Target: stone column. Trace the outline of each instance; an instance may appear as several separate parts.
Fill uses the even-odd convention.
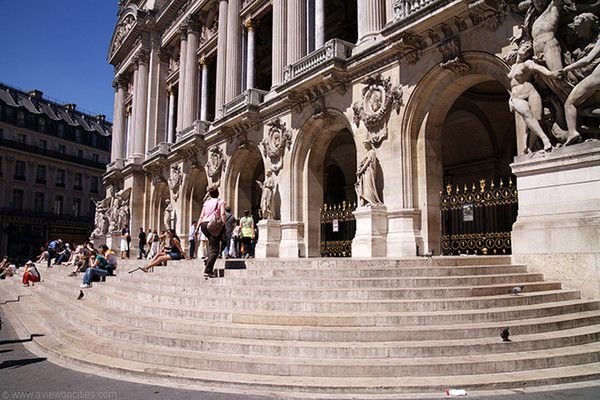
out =
[[[208,68],[206,58],[202,57],[199,62],[201,69],[201,100],[200,121],[207,121],[208,105],[209,98],[208,87]]]
[[[127,139],[125,143],[125,148],[124,150],[125,158],[129,158],[131,153],[133,144],[131,140],[129,139],[133,137],[132,130],[132,119],[133,109],[132,105],[128,105],[126,108],[125,138]]]
[[[196,21],[190,18],[187,24],[187,49],[185,65],[184,94],[184,105],[182,130],[191,125],[197,116],[197,106],[198,98],[197,94],[198,80],[198,73],[196,57],[196,52],[198,47],[199,35],[199,23]]]
[[[222,117],[223,111],[223,107],[225,100],[226,75],[227,53],[227,39],[228,35],[227,24],[228,2],[227,0],[220,0],[219,5],[219,11],[218,34],[216,83],[215,102],[216,118]]]
[[[287,32],[291,33],[287,35],[287,65],[291,64],[297,61],[306,54],[306,7],[307,9],[306,0],[288,0],[287,19],[288,29]]]
[[[185,80],[185,72],[187,49],[187,26],[183,25],[179,27],[180,35],[180,44],[179,67],[179,81],[178,90],[177,113],[177,121],[176,130],[180,132],[183,128],[184,118],[184,102]]]
[[[315,0],[315,50],[323,46],[325,42],[325,0]]]
[[[255,64],[255,28],[252,20],[248,19],[244,24],[247,30],[247,66],[246,85],[246,89],[254,88]]]
[[[273,4],[272,51],[272,85],[275,86],[283,82],[283,74],[287,59],[286,52],[286,45],[287,9],[285,0],[273,0]]]
[[[357,12],[358,16],[358,37],[359,42],[369,37],[368,36],[378,32],[382,29],[385,23],[385,0],[362,0],[357,2],[358,6]]]
[[[133,157],[143,159],[145,155],[145,150],[147,105],[148,83],[148,52],[145,50],[141,50],[137,58],[138,70],[138,78],[137,82],[136,95],[134,99],[135,116],[134,125],[134,146]]]
[[[241,43],[240,4],[241,0],[229,0],[227,26],[228,31],[227,42],[226,80],[225,103],[231,100],[241,93]]]
[[[386,2],[386,11],[385,9],[386,16],[385,20],[387,24],[388,23],[394,20],[394,13],[393,4],[393,0],[385,0]]]
[[[168,116],[167,131],[165,141],[169,143],[174,143],[175,135],[174,129],[175,127],[175,90],[173,86],[169,84],[168,91],[168,95],[169,99],[168,106]]]
[[[146,136],[145,151],[146,153],[155,147],[158,143],[162,142],[165,135],[164,131],[166,126],[166,115],[164,112],[167,106],[166,87],[166,80],[168,73],[168,67],[169,55],[160,49],[160,36],[156,33],[152,33],[151,41],[152,45],[152,49],[150,54],[147,99],[146,130]]]
[[[134,61],[133,85],[132,102],[130,110],[129,117],[127,133],[127,154],[126,152],[127,159],[131,159],[134,153],[135,139],[135,129],[136,109],[138,89],[139,85],[138,84],[139,78],[138,65],[137,61]]]
[[[117,77],[113,83],[113,87],[115,87],[115,102],[113,120],[112,140],[111,161],[115,161],[119,159],[124,159],[125,157],[124,147],[126,138],[126,115],[125,111],[126,83],[122,78]]]

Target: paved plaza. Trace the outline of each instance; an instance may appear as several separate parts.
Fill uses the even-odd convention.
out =
[[[0,335],[0,400],[23,399],[99,399],[122,400],[149,400],[153,399],[168,400],[172,399],[183,400],[259,400],[276,398],[267,396],[256,396],[245,394],[217,393],[186,390],[117,380],[71,370],[55,365],[43,357],[39,357],[28,351],[17,336],[1,308],[0,315],[4,323]],[[600,395],[600,381],[595,385],[562,385],[555,390],[536,392],[518,391],[487,395],[468,394],[468,398],[487,400],[597,400]],[[438,397],[412,397],[418,400],[451,398],[442,394]]]

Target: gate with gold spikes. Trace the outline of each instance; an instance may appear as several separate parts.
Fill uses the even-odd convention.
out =
[[[470,189],[465,184],[462,189],[460,186],[447,185],[444,193],[440,193],[442,220],[442,254],[447,255],[474,254],[484,255],[505,254],[511,254],[511,235],[512,225],[516,220],[518,208],[517,188],[509,177],[507,185],[501,178],[497,186],[492,179],[490,185],[485,179],[481,179],[477,186],[474,182]]]
[[[356,229],[356,221],[353,213],[356,209],[356,203],[348,203],[344,201],[340,204],[324,204],[320,211],[321,234],[320,249],[320,253],[321,257],[351,257],[352,241],[355,235]]]

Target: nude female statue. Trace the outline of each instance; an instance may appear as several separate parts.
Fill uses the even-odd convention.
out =
[[[544,132],[539,122],[541,120],[543,110],[541,97],[531,82],[534,72],[539,72],[546,76],[552,76],[552,72],[529,59],[532,54],[532,44],[528,41],[523,41],[519,47],[516,61],[507,76],[511,79],[511,96],[509,100],[509,105],[511,112],[516,112],[522,117],[528,129],[543,141],[544,150],[549,151],[552,147],[549,138]]]

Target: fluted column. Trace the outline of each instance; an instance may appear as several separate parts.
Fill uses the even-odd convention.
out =
[[[134,99],[135,116],[134,127],[134,149],[133,156],[137,158],[143,158],[145,155],[146,129],[147,106],[148,84],[148,64],[149,60],[148,51],[142,50],[138,56],[137,60],[138,68],[138,72],[137,87],[135,91],[136,95]]]
[[[216,114],[217,118],[222,116],[223,107],[225,100],[226,75],[227,53],[227,39],[228,33],[227,26],[228,0],[220,0],[219,5],[218,40],[217,54],[215,104]]]
[[[227,73],[225,97],[225,103],[231,100],[241,93],[241,44],[240,4],[241,0],[229,0],[228,9],[228,18],[227,23],[228,33],[227,58],[226,67]]]
[[[287,5],[287,19],[288,23],[287,36],[287,65],[291,64],[297,61],[306,54],[306,0],[288,0]]]
[[[357,10],[358,18],[358,34],[359,42],[369,35],[380,31],[383,27],[385,23],[385,0],[361,0],[357,2],[358,6]]]
[[[385,19],[386,23],[390,22],[394,20],[394,13],[393,4],[393,0],[385,0],[386,2],[386,17]]]
[[[184,118],[184,103],[185,81],[185,76],[187,49],[187,26],[185,25],[179,26],[180,38],[179,72],[178,96],[177,109],[177,121],[176,130],[180,132],[183,128]]]
[[[325,42],[325,0],[315,0],[315,50],[323,46]]]
[[[168,91],[168,115],[167,132],[166,136],[165,141],[169,143],[174,143],[175,134],[174,130],[175,126],[175,90],[173,86],[169,84]]]
[[[246,62],[247,67],[246,74],[246,89],[254,88],[255,66],[255,29],[253,21],[249,19],[243,24],[247,30],[247,49]]]
[[[133,108],[131,104],[126,107],[125,131],[125,135],[126,139],[124,152],[125,158],[129,158],[131,154],[132,150],[133,142],[129,139],[133,137],[132,130],[132,120]]]
[[[286,42],[287,20],[287,9],[285,0],[273,0],[273,4],[272,53],[272,85],[275,86],[283,82],[283,73],[287,61]]]
[[[206,59],[202,57],[199,62],[201,70],[201,88],[200,90],[201,94],[201,98],[200,121],[207,121],[209,95],[208,94],[208,67]]]
[[[126,118],[125,111],[126,83],[122,78],[116,78],[112,85],[115,89],[115,99],[113,121],[112,138],[111,161],[114,161],[125,158],[124,150],[124,146],[126,138]]]
[[[197,115],[197,110],[198,96],[197,92],[198,84],[198,72],[196,58],[197,58],[196,53],[198,47],[199,35],[199,31],[200,27],[198,22],[192,19],[188,20],[187,41],[187,46],[184,91],[184,119],[182,129],[184,129],[192,124]]]
[[[128,126],[127,133],[127,151],[126,155],[128,159],[132,158],[134,153],[135,139],[135,129],[136,109],[138,90],[139,73],[137,61],[134,61],[133,84],[133,91],[130,111],[129,116]]]

